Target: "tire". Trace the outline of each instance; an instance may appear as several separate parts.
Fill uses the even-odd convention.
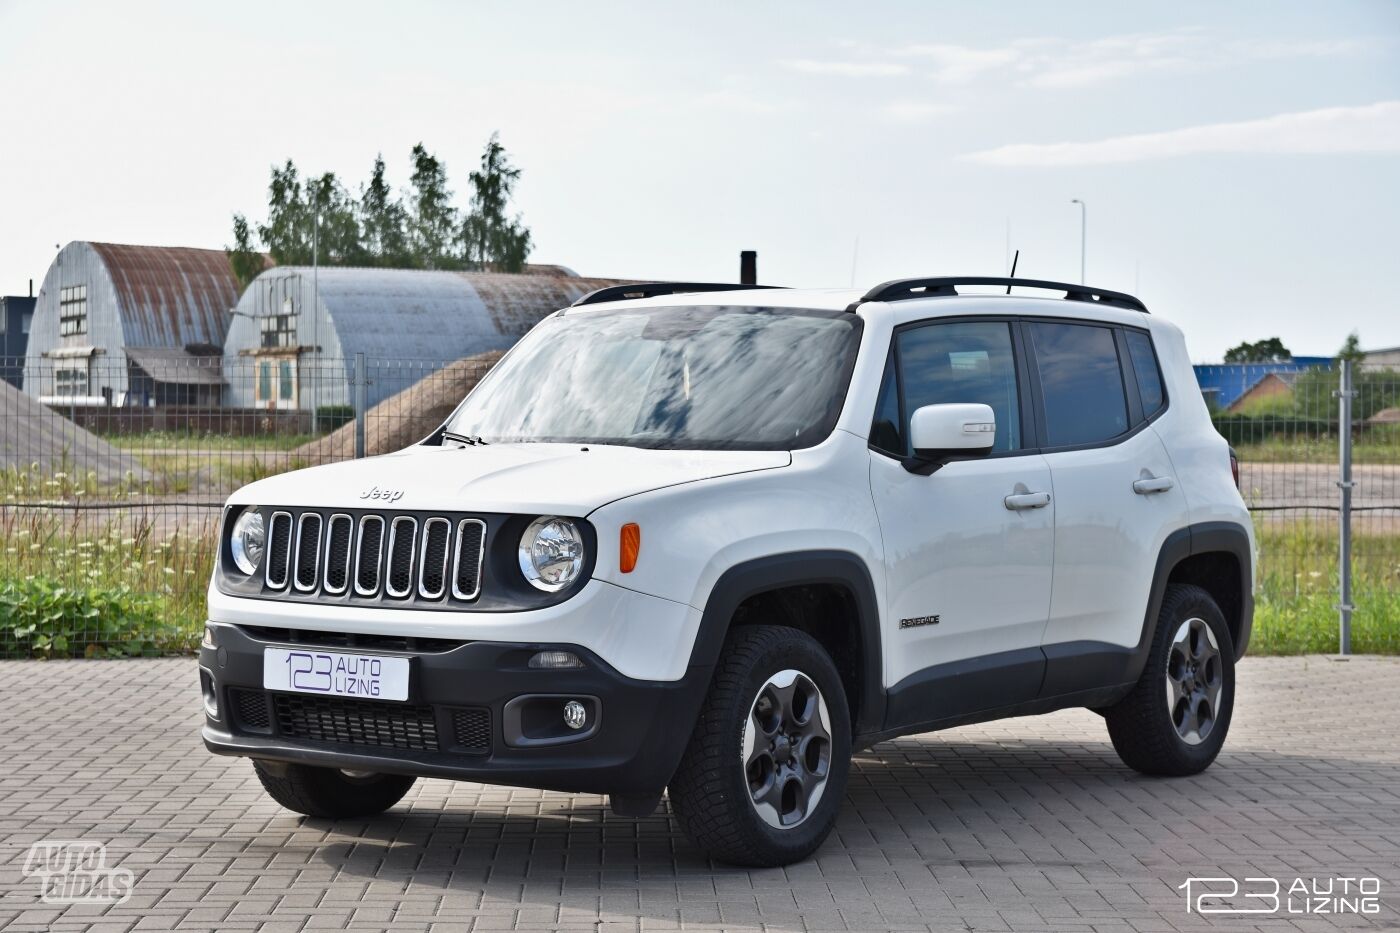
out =
[[[308,816],[333,819],[370,816],[379,814],[396,804],[412,786],[416,779],[410,776],[374,773],[370,774],[347,773],[340,770],[294,764],[268,765],[254,759],[253,766],[266,792],[283,807]]]
[[[1122,762],[1147,775],[1178,776],[1197,774],[1209,766],[1221,751],[1230,724],[1235,690],[1234,647],[1223,615],[1212,597],[1199,586],[1169,584],[1161,607],[1148,659],[1137,684],[1125,698],[1105,712],[1109,735]]]
[[[850,717],[841,678],[822,646],[804,632],[780,626],[742,626],[729,633],[694,731],[668,789],[673,810],[688,837],[717,860],[741,866],[777,866],[799,861],[814,852],[830,833],[844,797],[851,756]]]

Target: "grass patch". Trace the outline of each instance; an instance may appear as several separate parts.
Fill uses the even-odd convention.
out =
[[[1252,654],[1337,653],[1339,642],[1337,531],[1334,523],[1299,521],[1259,529],[1260,554],[1253,633],[1248,650]],[[1353,579],[1352,652],[1360,654],[1400,654],[1400,535],[1361,535],[1353,538]]]
[[[47,515],[14,516],[0,514],[0,539],[5,543],[0,558],[0,657],[101,657],[192,652],[197,645],[206,615],[205,596],[214,556],[214,535],[175,535],[157,541],[148,524],[111,521],[93,534],[81,526],[82,516],[67,520]]]
[[[188,432],[155,431],[138,434],[105,434],[101,435],[109,444],[124,449],[180,451],[184,450],[204,452],[217,451],[285,451],[294,449],[315,439],[317,435],[303,434],[278,434],[272,433],[241,436]]]

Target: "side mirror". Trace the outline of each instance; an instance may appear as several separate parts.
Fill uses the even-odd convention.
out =
[[[921,475],[931,474],[950,461],[984,456],[990,452],[995,442],[996,433],[995,414],[989,405],[977,403],[951,403],[924,406],[914,411],[910,420],[910,434],[913,457],[904,461],[905,469]]]

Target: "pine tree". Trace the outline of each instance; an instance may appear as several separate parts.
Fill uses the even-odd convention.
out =
[[[410,196],[408,226],[410,247],[417,264],[429,269],[457,268],[460,264],[452,251],[458,227],[457,212],[452,205],[452,192],[448,189],[445,166],[420,143],[412,149],[413,171],[410,180]]]
[[[311,218],[307,210],[299,173],[292,160],[288,159],[283,167],[272,166],[269,187],[268,222],[258,227],[259,236],[276,262],[283,265],[310,265],[312,252],[311,233]]]
[[[360,215],[364,249],[370,264],[384,267],[401,268],[412,265],[408,242],[406,211],[395,197],[385,179],[385,165],[381,154],[376,158],[370,182],[367,186],[363,186],[360,201]]]
[[[506,216],[507,207],[522,170],[512,165],[497,133],[493,133],[482,155],[480,170],[470,173],[469,180],[473,190],[470,211],[463,224],[460,236],[465,260],[469,268],[517,273],[522,270],[531,248],[531,234],[518,213],[513,219]]]

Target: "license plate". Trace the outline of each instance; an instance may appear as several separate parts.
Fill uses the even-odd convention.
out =
[[[409,659],[398,657],[382,657],[307,649],[264,648],[264,685],[266,689],[369,699],[403,701],[408,699]]]

